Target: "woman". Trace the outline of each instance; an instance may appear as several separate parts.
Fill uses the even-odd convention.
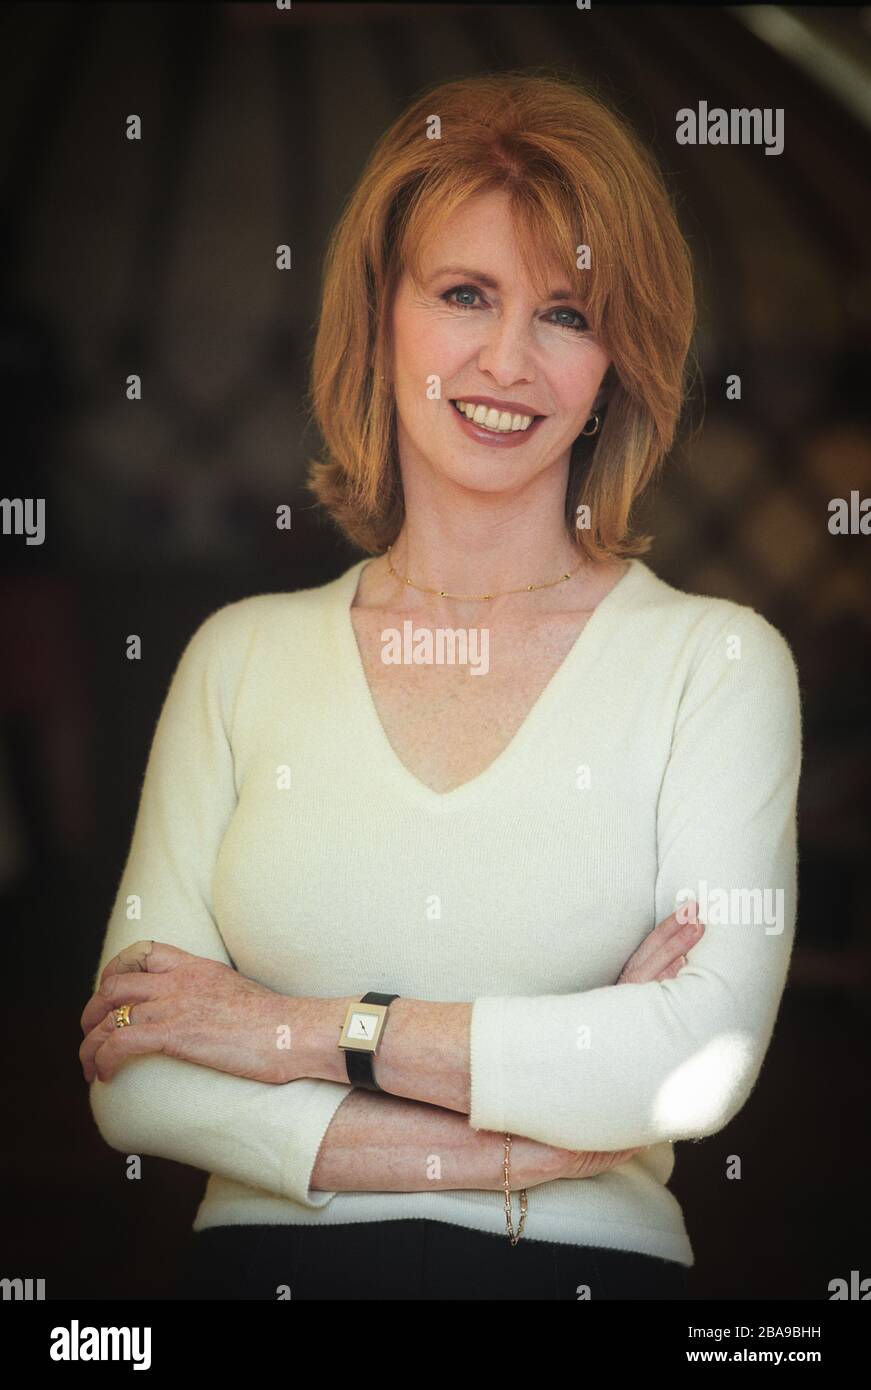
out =
[[[210,615],[185,648],[157,726],[130,851],[83,1024],[81,1058],[99,1131],[113,1148],[180,1159],[210,1172],[179,1296],[247,1298],[681,1298],[694,1257],[678,1203],[668,1189],[676,1141],[716,1134],[746,1102],[765,1057],[787,971],[795,921],[795,806],[801,752],[796,668],[784,638],[751,608],[673,589],[639,559],[650,539],[630,536],[629,512],[671,444],[684,398],[693,322],[692,265],[666,190],[650,157],[619,118],[571,82],[530,72],[451,82],[421,95],[381,139],[341,217],[327,259],[311,396],[327,452],[311,473],[313,491],[365,558],[318,589],[245,598]]]

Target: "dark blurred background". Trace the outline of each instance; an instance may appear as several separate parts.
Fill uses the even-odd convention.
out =
[[[319,443],[303,412],[322,258],[329,231],[375,140],[423,84],[485,70],[543,64],[587,78],[621,109],[657,153],[671,181],[702,284],[698,346],[704,378],[704,426],[675,452],[637,520],[658,536],[647,563],[678,588],[730,597],[763,613],[789,640],[801,670],[806,742],[801,798],[799,925],[793,968],[764,1074],[746,1107],[722,1135],[679,1147],[674,1185],[698,1256],[692,1280],[696,1298],[826,1298],[830,1278],[871,1273],[867,1190],[871,969],[869,906],[871,599],[867,536],[829,534],[829,499],[871,496],[871,187],[871,10],[865,8],[638,6],[295,4],[289,13],[266,5],[10,4],[0,16],[0,315],[4,496],[46,498],[45,543],[1,534],[0,903],[4,928],[2,1276],[45,1277],[47,1297],[163,1297],[207,1177],[167,1160],[145,1159],[145,1181],[127,1182],[123,1156],[104,1145],[91,1118],[78,1059],[79,1023],[129,842],[150,739],[175,662],[195,627],[216,607],[249,594],[325,583],[358,558],[314,509],[302,477]],[[785,152],[767,157],[762,146],[677,146],[674,113],[698,104],[784,108]],[[126,634],[142,634],[147,660],[125,660]],[[275,270],[275,246],[292,245],[293,271]],[[730,1153],[743,1157],[741,1184],[723,1179]],[[726,401],[725,377],[740,373],[744,398]],[[275,530],[275,508],[292,505],[292,530]],[[126,399],[126,378],[142,375],[142,401]],[[142,141],[124,138],[131,113],[142,117]]]

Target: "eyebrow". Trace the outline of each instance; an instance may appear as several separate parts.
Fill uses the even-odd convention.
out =
[[[447,274],[464,276],[479,283],[489,289],[499,289],[499,281],[483,272],[465,267],[457,266],[445,266],[433,271],[429,278],[434,279]],[[579,298],[576,294],[567,288],[559,288],[552,291],[546,298],[554,300],[567,300]]]

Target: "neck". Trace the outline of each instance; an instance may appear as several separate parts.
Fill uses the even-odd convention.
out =
[[[527,523],[480,532],[469,526],[465,517],[448,534],[432,526],[416,524],[415,518],[408,516],[389,556],[385,555],[378,563],[381,597],[391,607],[448,619],[465,614],[473,619],[500,616],[529,616],[543,612],[584,606],[585,581],[592,568],[581,552],[571,544],[563,525],[539,536],[530,535]],[[421,591],[427,589],[447,591],[445,596]],[[396,575],[389,572],[391,562]]]
[[[371,606],[397,612],[417,613],[431,622],[463,624],[492,620],[533,618],[537,615],[593,607],[606,570],[621,567],[593,565],[571,541],[564,520],[568,456],[559,467],[546,470],[514,492],[472,490],[422,468],[403,468],[404,523],[392,547],[391,562],[400,579],[390,574],[386,555],[370,564],[360,599]],[[403,582],[406,577],[421,587],[463,596],[495,595],[491,600],[449,598],[423,592]],[[552,585],[527,592],[527,586]],[[571,579],[552,584],[568,572]]]
[[[434,596],[443,589],[450,595],[480,600],[510,591],[521,593],[546,587],[555,587],[555,581],[564,582],[566,574],[575,574],[583,565],[583,555],[561,536],[553,536],[536,547],[525,534],[516,545],[506,548],[499,539],[489,544],[476,544],[472,538],[459,537],[459,543],[438,544],[430,534],[414,535],[407,525],[391,548],[391,558],[394,568],[407,575],[420,590],[434,591]]]

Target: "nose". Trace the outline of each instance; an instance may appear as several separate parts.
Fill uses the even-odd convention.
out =
[[[493,316],[488,324],[483,327],[484,339],[478,355],[478,367],[504,389],[517,382],[533,383],[535,376],[526,324],[521,314],[510,315],[506,314],[500,318]]]

